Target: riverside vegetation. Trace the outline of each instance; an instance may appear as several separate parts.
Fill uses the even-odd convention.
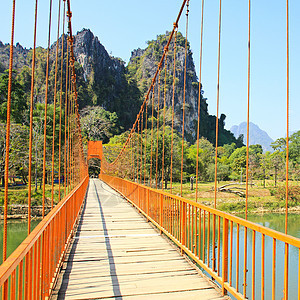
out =
[[[166,43],[168,34],[159,35],[156,40],[148,41],[148,48],[133,50],[129,64],[108,54],[104,47],[90,30],[84,29],[74,36],[74,52],[77,60],[75,64],[77,77],[79,106],[81,117],[82,130],[85,146],[88,140],[102,140],[105,144],[105,151],[111,161],[115,158],[119,149],[128,136],[130,127],[134,121]],[[14,69],[12,85],[12,121],[10,167],[10,204],[26,203],[27,195],[26,188],[28,173],[28,155],[29,105],[31,74],[32,49],[27,49],[18,44],[14,47]],[[263,152],[261,145],[250,145],[249,170],[250,182],[254,184],[250,187],[249,210],[256,210],[261,208],[273,210],[283,206],[282,182],[285,178],[285,138],[280,138],[272,144],[273,152]],[[194,191],[190,191],[190,178],[195,176],[197,149],[197,110],[199,85],[191,51],[189,47],[187,58],[187,76],[185,144],[184,151],[184,184],[183,195],[188,198],[194,198]],[[46,49],[39,47],[36,53],[36,63],[33,132],[34,137],[33,148],[34,192],[33,190],[33,205],[41,205],[41,189],[43,156],[44,106],[46,71]],[[215,127],[216,116],[208,114],[208,101],[201,88],[199,172],[199,201],[209,205],[212,201],[214,173],[215,139]],[[218,163],[218,186],[237,181],[245,181],[246,151],[242,136],[235,138],[231,132],[225,129],[225,115],[221,114],[219,120]],[[181,123],[184,53],[185,38],[178,32],[176,74],[174,153],[173,166],[174,193],[178,193],[178,186],[180,179],[181,137]],[[4,186],[6,104],[8,77],[9,45],[0,42],[0,171],[1,185]],[[46,163],[47,199],[51,193],[51,166],[53,107],[55,72],[55,54],[57,43],[53,43],[50,50],[50,70],[48,98],[50,102],[48,109]],[[299,201],[300,159],[300,130],[290,136],[290,206],[297,206]],[[171,125],[171,112],[169,108],[166,112],[164,179],[165,190],[169,187],[170,171]],[[244,198],[231,193],[218,192],[218,208],[230,211],[242,211],[244,206]],[[172,74],[168,72],[166,104],[171,107]],[[162,151],[162,131],[160,127],[158,146],[160,160]],[[59,121],[59,98],[57,98],[56,116],[57,132]],[[146,156],[146,166],[149,171],[150,160],[155,163],[155,157]],[[90,170],[95,176],[99,171],[99,166],[91,166]],[[151,128],[151,116],[148,115],[148,127]],[[0,202],[2,201],[4,190],[0,189]],[[55,140],[55,151],[58,151],[58,140]],[[16,181],[20,183],[21,187],[12,186]],[[148,138],[147,148],[152,147]],[[161,111],[159,123],[163,123]],[[67,46],[65,37],[64,46],[66,52]],[[65,130],[63,121],[62,137]],[[57,44],[61,48],[61,38]],[[156,148],[156,138],[152,146]],[[153,120],[156,125],[156,112]],[[162,169],[157,168],[160,175]],[[62,68],[58,62],[58,69]],[[148,130],[148,137],[152,133]],[[58,83],[60,74],[58,70]],[[63,92],[65,82],[63,79]],[[169,57],[173,55],[171,50]]]

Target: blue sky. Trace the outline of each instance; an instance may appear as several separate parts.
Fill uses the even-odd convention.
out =
[[[251,78],[250,101],[250,120],[268,132],[273,139],[285,136],[286,128],[286,35],[286,0],[251,0]],[[85,1],[73,0],[71,3],[73,15],[73,29],[74,33],[84,28],[90,28],[111,55],[119,57],[128,62],[133,49],[146,47],[146,41],[153,39],[159,34],[171,29],[182,2],[181,0],[157,0],[147,1],[129,0],[125,1],[121,0],[102,1],[96,0]],[[221,70],[220,81],[220,113],[225,113],[227,117],[225,122],[228,129],[233,125],[246,121],[247,87],[248,0],[222,0]],[[219,0],[205,0],[202,83],[208,101],[210,114],[216,114],[217,57]],[[300,108],[299,95],[300,73],[300,20],[299,16],[300,8],[300,0],[290,0],[290,131],[300,130]],[[15,41],[27,47],[32,47],[33,33],[33,20],[34,0],[23,1],[17,0]],[[188,38],[191,44],[197,71],[199,73],[200,26],[201,8],[201,0],[190,0],[190,18]],[[47,46],[48,1],[39,0],[38,29],[37,45]],[[1,22],[0,39],[7,44],[10,40],[11,1],[2,0],[0,15]],[[54,9],[53,22],[57,22],[57,1],[54,0]],[[178,29],[184,32],[185,25],[182,20]],[[52,33],[52,43],[56,37],[56,32]]]

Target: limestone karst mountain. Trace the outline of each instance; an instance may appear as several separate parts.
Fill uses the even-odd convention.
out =
[[[267,132],[259,128],[259,126],[251,122],[250,122],[249,126],[249,131],[250,135],[249,136],[249,141],[250,145],[260,144],[262,147],[264,152],[269,151],[273,152],[273,148],[271,147],[271,143],[274,142],[272,138],[267,134]],[[236,137],[240,136],[241,134],[245,137],[244,138],[243,140],[245,145],[246,143],[247,129],[247,123],[245,122],[240,123],[242,124],[232,126],[230,130],[235,136]]]
[[[130,61],[126,67],[124,60],[109,55],[105,48],[89,29],[83,29],[74,36],[74,52],[76,60],[75,64],[77,79],[79,109],[89,106],[100,106],[110,112],[116,112],[118,119],[118,125],[122,131],[130,128],[138,112],[144,96],[150,84],[168,38],[168,34],[158,35],[156,40],[148,41],[148,48],[133,50]],[[185,139],[193,144],[197,138],[198,102],[199,84],[195,69],[192,51],[188,48],[187,62],[185,110]],[[177,38],[176,61],[175,119],[175,128],[181,133],[184,79],[185,39],[179,32]],[[26,93],[30,93],[32,49],[23,48],[18,42],[14,49],[14,66],[18,79],[24,87]],[[201,93],[200,126],[200,137],[205,137],[215,145],[215,130],[216,116],[209,115],[207,100],[202,89]],[[46,60],[47,50],[39,46],[36,52],[36,93],[35,101],[43,103],[45,92],[46,68]],[[221,114],[219,120],[219,145],[235,142],[238,146],[242,145],[241,141],[235,138],[233,134],[224,128],[226,115]],[[50,48],[50,69],[48,101],[53,101],[55,72],[56,42]],[[8,68],[9,52],[9,45],[0,42],[0,73]],[[172,73],[168,71],[167,93],[166,102],[167,106],[171,108],[172,94]],[[170,71],[172,66],[172,56],[173,48],[171,43],[167,61]],[[67,36],[64,36],[64,64],[66,64]],[[58,43],[59,51],[61,51],[62,36]],[[57,67],[60,68],[60,60]]]

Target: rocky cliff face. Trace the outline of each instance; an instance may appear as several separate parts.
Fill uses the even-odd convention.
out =
[[[134,121],[141,105],[140,92],[135,81],[128,78],[125,64],[121,59],[110,56],[103,46],[90,30],[84,29],[74,36],[74,53],[76,61],[75,66],[77,78],[78,94],[78,100],[80,109],[88,105],[97,105],[101,106],[106,110],[117,113],[119,124],[117,124],[127,130]],[[13,67],[17,72],[20,80],[28,93],[30,91],[32,50],[24,48],[18,44],[14,48],[14,63]],[[44,102],[45,90],[46,56],[47,50],[43,48],[39,47],[36,52],[36,102]],[[56,50],[57,44],[55,41],[50,49],[49,89],[48,100],[51,103],[53,99]],[[0,73],[8,69],[9,59],[9,45],[0,42]],[[66,62],[67,37],[65,34],[64,39],[64,65]],[[59,53],[61,50],[62,36],[58,41]],[[60,79],[60,71],[58,71],[58,83]],[[60,70],[60,60],[58,63],[58,70]],[[63,88],[64,90],[65,80],[63,80]]]
[[[25,65],[27,65],[27,57],[30,50],[22,47],[18,42],[14,48],[14,52],[13,69],[17,69],[16,70],[20,69]],[[10,44],[3,44],[0,40],[0,72],[1,72],[9,68]]]
[[[90,30],[84,29],[77,33],[74,39],[74,54],[79,65],[78,72],[79,77],[83,75],[84,83],[81,79],[81,84],[88,90],[89,98],[81,94],[83,101],[81,106],[90,105],[100,105],[106,110],[117,113],[119,119],[120,125],[127,129],[131,126],[138,112],[141,103],[140,98],[140,93],[135,81],[129,81],[126,72],[125,64],[121,59],[110,56],[103,46]]]
[[[120,126],[128,130],[132,125],[140,108],[145,93],[150,85],[168,38],[168,34],[158,36],[156,40],[149,41],[146,49],[134,49],[128,66],[119,58],[110,56],[98,39],[89,29],[83,29],[74,36],[75,69],[76,69],[79,105],[80,109],[90,105],[96,105],[101,106],[106,110],[117,114]],[[197,138],[198,102],[199,85],[193,60],[193,56],[188,43],[185,106],[185,136],[186,140],[193,143]],[[184,87],[185,40],[180,32],[177,36],[176,65],[176,84],[174,101],[175,105],[175,127],[181,134]],[[27,93],[30,93],[32,49],[27,49],[18,44],[14,49],[14,69],[17,70],[18,76]],[[36,52],[36,101],[43,102],[45,93],[46,49],[39,47]],[[202,91],[201,95],[200,136],[206,137],[210,142],[215,143],[215,123],[216,117],[208,114],[207,104]],[[173,78],[173,43],[170,44],[167,62],[166,106],[170,109],[172,104]],[[50,48],[50,68],[48,102],[53,101],[55,74],[56,41]],[[232,142],[239,143],[230,131],[224,129],[226,115],[221,115],[219,125],[219,145]],[[0,73],[8,68],[9,58],[9,45],[0,42]],[[161,74],[161,99],[163,99],[164,70]],[[65,56],[64,65],[66,62],[67,36],[64,36],[64,50]],[[61,52],[62,37],[57,44]],[[163,106],[164,101],[160,100],[160,110]],[[58,82],[60,77],[60,72],[58,72]],[[63,88],[66,83],[63,79]],[[60,60],[58,66],[60,71]]]
[[[132,52],[131,58],[128,67],[130,75],[136,79],[142,92],[145,93],[150,85],[152,77],[154,76],[158,63],[163,53],[163,50],[167,42],[169,34],[167,33],[164,35],[159,35],[156,40],[149,41],[147,49],[137,49]],[[193,56],[188,43],[187,60],[186,85],[185,104],[185,136],[188,141],[194,143],[197,138],[198,106],[199,84],[194,65]],[[175,120],[175,125],[178,132],[182,132],[182,115],[184,92],[184,76],[185,54],[185,39],[179,31],[177,36],[176,51],[176,70],[175,74],[176,78],[174,102]],[[216,117],[208,114],[207,103],[202,90],[201,95],[200,120],[200,136],[206,137],[210,142],[215,143],[215,123]],[[166,90],[167,88],[166,105],[169,109],[172,105],[173,62],[174,52],[174,41],[169,46],[169,52],[167,58],[167,81]],[[225,115],[221,115],[219,126],[219,145],[226,143],[237,142],[232,133],[224,129],[224,125]],[[164,70],[161,77],[161,98],[163,100]],[[160,110],[163,106],[163,101],[160,101]],[[157,96],[155,101],[157,102]]]
[[[92,80],[95,82],[104,82],[108,81],[110,76],[114,78],[114,82],[117,89],[121,87],[124,82],[123,82],[125,70],[124,63],[123,61],[117,58],[109,56],[103,45],[99,41],[97,37],[95,37],[91,31],[86,29],[81,30],[83,31],[78,32],[74,38],[74,54],[78,63],[80,64],[83,70],[83,75],[85,80]]]

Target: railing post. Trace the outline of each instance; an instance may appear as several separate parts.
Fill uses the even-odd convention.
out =
[[[151,190],[147,189],[146,203],[146,207],[147,221],[149,221],[149,205],[150,191]]]
[[[163,227],[163,196],[164,195],[160,194],[160,217],[159,222],[161,227]],[[160,233],[162,233],[162,230],[160,230]]]
[[[7,300],[8,298],[8,281],[7,279],[3,285],[2,290],[2,300]]]
[[[186,203],[182,201],[181,202],[181,213],[180,211],[181,219],[181,243],[184,247],[186,243]],[[183,253],[183,250],[181,250],[181,253]]]
[[[138,196],[138,200],[137,205],[138,203],[138,208],[140,208],[140,187],[138,183],[137,182]]]
[[[224,286],[225,282],[229,281],[228,280],[228,218],[227,220],[224,216],[223,221],[223,234],[222,257],[222,294],[225,295],[227,294],[227,291]]]
[[[288,263],[289,255],[289,244],[287,243],[285,243],[284,261],[284,298],[282,299],[287,300],[288,298],[288,278],[289,262]]]

